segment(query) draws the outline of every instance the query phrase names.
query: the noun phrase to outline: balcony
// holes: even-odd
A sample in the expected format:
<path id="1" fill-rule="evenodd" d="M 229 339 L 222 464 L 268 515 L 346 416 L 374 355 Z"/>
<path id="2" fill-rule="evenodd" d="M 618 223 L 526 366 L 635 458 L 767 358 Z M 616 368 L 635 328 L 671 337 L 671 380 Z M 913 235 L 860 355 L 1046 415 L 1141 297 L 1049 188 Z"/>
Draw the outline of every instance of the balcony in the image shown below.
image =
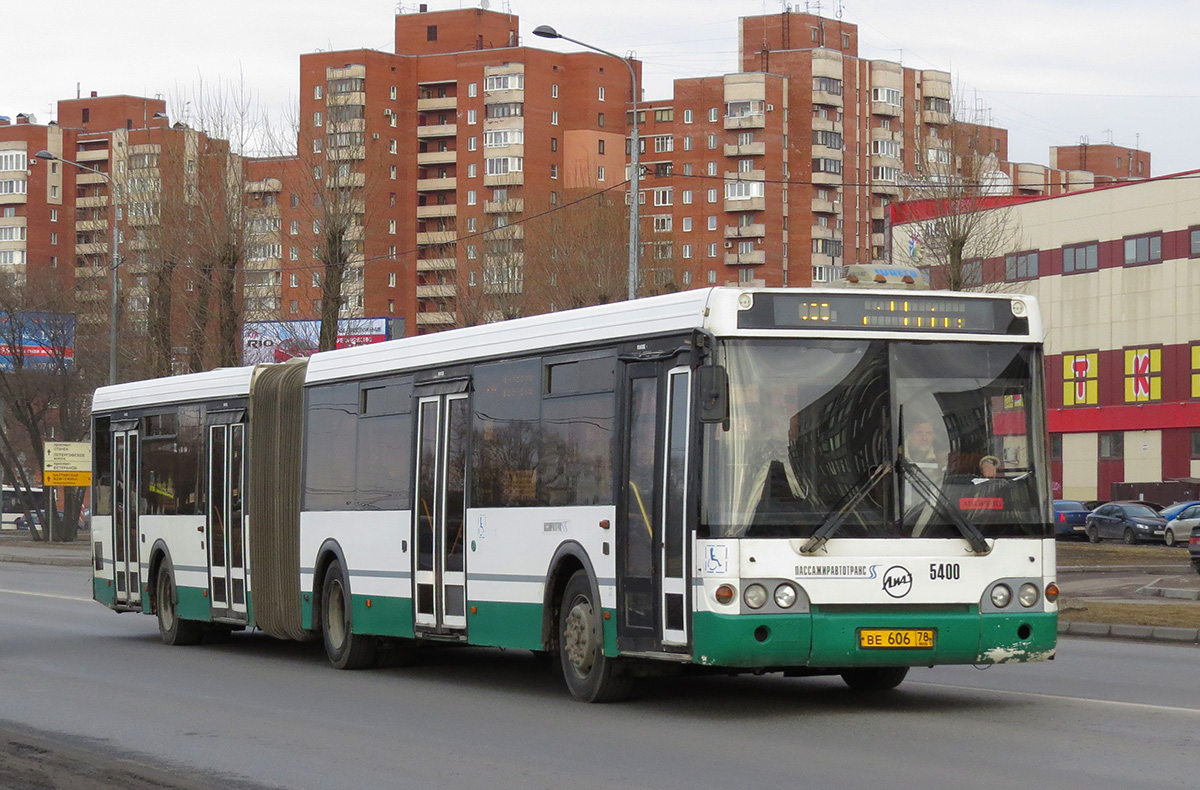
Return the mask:
<path id="1" fill-rule="evenodd" d="M 76 199 L 76 208 L 82 208 L 105 207 L 108 205 L 108 195 L 100 195 L 102 196 L 85 197 Z"/>
<path id="2" fill-rule="evenodd" d="M 456 258 L 428 258 L 426 259 L 418 259 L 416 263 L 416 270 L 419 272 L 456 270 Z"/>
<path id="3" fill-rule="evenodd" d="M 75 224 L 75 229 L 77 232 L 92 231 L 104 231 L 108 229 L 108 222 L 105 220 L 93 220 L 89 221 L 77 221 Z"/>
<path id="4" fill-rule="evenodd" d="M 887 195 L 894 197 L 899 197 L 902 191 L 900 186 L 897 183 L 876 181 L 871 183 L 871 192 L 875 194 Z"/>
<path id="5" fill-rule="evenodd" d="M 881 247 L 885 245 L 885 233 L 871 233 L 871 245 L 874 247 Z"/>
<path id="6" fill-rule="evenodd" d="M 365 146 L 345 146 L 326 149 L 329 161 L 338 161 L 361 160 L 366 159 L 366 150 Z"/>
<path id="7" fill-rule="evenodd" d="M 337 176 L 331 176 L 326 179 L 327 188 L 334 189 L 344 188 L 363 187 L 365 184 L 365 173 L 348 173 L 348 174 Z"/>
<path id="8" fill-rule="evenodd" d="M 938 125 L 948 125 L 951 121 L 951 115 L 947 112 L 941 112 L 934 110 L 926 109 L 922 111 L 922 116 L 924 123 Z"/>
<path id="9" fill-rule="evenodd" d="M 729 212 L 764 211 L 766 206 L 765 201 L 765 197 L 751 197 L 753 198 L 733 199 L 735 200 L 725 199 L 723 205 L 723 211 Z"/>
<path id="10" fill-rule="evenodd" d="M 822 90 L 813 90 L 812 95 L 812 103 L 837 107 L 839 108 L 843 107 L 843 95 L 837 94 Z"/>
<path id="11" fill-rule="evenodd" d="M 840 185 L 844 177 L 839 173 L 814 172 L 812 175 L 812 183 L 818 185 Z"/>
<path id="12" fill-rule="evenodd" d="M 416 239 L 418 245 L 428 245 L 451 244 L 457 240 L 457 236 L 456 231 L 432 231 L 428 232 L 417 232 Z"/>
<path id="13" fill-rule="evenodd" d="M 724 237 L 727 239 L 750 238 L 756 238 L 765 237 L 765 224 L 760 223 L 742 226 L 725 226 L 724 231 Z"/>
<path id="14" fill-rule="evenodd" d="M 523 185 L 524 181 L 523 172 L 511 172 L 506 174 L 492 175 L 484 175 L 484 186 L 508 186 Z"/>
<path id="15" fill-rule="evenodd" d="M 830 118 L 820 118 L 814 117 L 812 120 L 812 127 L 814 131 L 831 131 L 841 133 L 842 129 L 842 124 Z"/>
<path id="16" fill-rule="evenodd" d="M 889 117 L 899 117 L 902 113 L 902 106 L 890 104 L 886 102 L 876 101 L 871 101 L 871 111 L 873 115 Z"/>
<path id="17" fill-rule="evenodd" d="M 519 240 L 524 238 L 524 226 L 519 224 L 513 224 L 489 230 L 484 233 L 484 239 L 485 243 L 494 243 L 515 240 Z"/>
<path id="18" fill-rule="evenodd" d="M 725 171 L 724 178 L 727 182 L 746 181 L 765 181 L 766 175 L 764 170 L 760 169 L 757 169 L 746 172 Z"/>
<path id="19" fill-rule="evenodd" d="M 842 203 L 818 198 L 811 199 L 811 209 L 814 213 L 837 214 L 842 214 Z"/>
<path id="20" fill-rule="evenodd" d="M 107 242 L 92 242 L 94 243 L 75 244 L 75 253 L 77 256 L 100 255 L 107 255 L 109 247 Z"/>
<path id="21" fill-rule="evenodd" d="M 744 145 L 728 144 L 724 145 L 724 155 L 729 157 L 752 156 L 761 156 L 766 154 L 766 146 L 765 142 L 756 142 Z"/>
<path id="22" fill-rule="evenodd" d="M 455 217 L 457 214 L 457 206 L 454 204 L 440 204 L 434 205 L 417 206 L 416 215 L 419 219 L 447 217 Z"/>
<path id="23" fill-rule="evenodd" d="M 452 149 L 447 151 L 438 151 L 418 153 L 417 158 L 418 165 L 431 165 L 455 163 L 457 159 L 457 152 Z"/>
<path id="24" fill-rule="evenodd" d="M 840 237 L 840 233 L 834 228 L 826 226 L 816 225 L 810 226 L 810 234 L 813 239 L 836 239 Z"/>
<path id="25" fill-rule="evenodd" d="M 813 267 L 822 266 L 836 266 L 838 259 L 833 256 L 822 253 L 811 253 L 810 262 Z"/>
<path id="26" fill-rule="evenodd" d="M 360 132 L 364 132 L 366 128 L 366 121 L 363 117 L 339 122 L 330 121 L 327 128 L 329 134 Z"/>
<path id="27" fill-rule="evenodd" d="M 512 198 L 501 201 L 485 201 L 484 206 L 485 213 L 492 214 L 506 214 L 519 213 L 523 212 L 524 206 L 524 202 L 522 198 Z"/>
<path id="28" fill-rule="evenodd" d="M 457 128 L 456 124 L 431 124 L 416 127 L 416 132 L 419 139 L 429 138 L 448 137 L 456 136 L 457 132 Z"/>
<path id="29" fill-rule="evenodd" d="M 724 128 L 728 130 L 733 129 L 746 129 L 765 128 L 765 113 L 759 113 L 741 116 L 724 116 Z"/>
<path id="30" fill-rule="evenodd" d="M 359 105 L 366 105 L 366 99 L 365 92 L 346 92 L 348 93 L 328 94 L 326 99 L 326 103 L 328 107 Z"/>
<path id="31" fill-rule="evenodd" d="M 102 149 L 78 151 L 75 155 L 75 160 L 81 162 L 106 161 L 109 157 L 109 150 L 106 148 Z"/>
<path id="32" fill-rule="evenodd" d="M 872 206 L 870 209 L 870 218 L 874 220 L 880 220 L 885 219 L 888 215 L 889 208 L 886 206 Z"/>
<path id="33" fill-rule="evenodd" d="M 281 179 L 275 178 L 268 178 L 260 181 L 247 182 L 245 186 L 245 192 L 253 194 L 256 193 L 274 193 L 282 191 L 282 184 Z"/>
<path id="34" fill-rule="evenodd" d="M 419 112 L 432 111 L 453 110 L 457 109 L 457 97 L 432 97 L 430 98 L 419 98 L 417 102 L 417 109 Z"/>
<path id="35" fill-rule="evenodd" d="M 835 148 L 824 145 L 814 144 L 811 148 L 813 158 L 831 159 L 840 161 L 843 159 L 844 153 L 841 148 Z"/>
<path id="36" fill-rule="evenodd" d="M 416 188 L 418 192 L 429 191 L 455 190 L 457 178 L 453 176 L 447 177 L 419 179 L 416 182 Z"/>
<path id="37" fill-rule="evenodd" d="M 456 295 L 456 286 L 453 284 L 432 284 L 428 285 L 416 285 L 416 296 L 418 299 L 423 298 L 454 298 Z"/>
<path id="38" fill-rule="evenodd" d="M 725 253 L 724 260 L 725 265 L 756 265 L 765 264 L 766 260 L 765 257 L 767 253 L 763 250 L 757 250 L 747 253 Z"/>
<path id="39" fill-rule="evenodd" d="M 454 325 L 456 321 L 455 313 L 451 312 L 418 312 L 416 316 L 416 322 L 418 326 L 438 326 L 449 327 Z"/>
<path id="40" fill-rule="evenodd" d="M 108 184 L 108 174 L 94 173 L 80 171 L 76 177 L 76 183 L 79 185 Z"/>

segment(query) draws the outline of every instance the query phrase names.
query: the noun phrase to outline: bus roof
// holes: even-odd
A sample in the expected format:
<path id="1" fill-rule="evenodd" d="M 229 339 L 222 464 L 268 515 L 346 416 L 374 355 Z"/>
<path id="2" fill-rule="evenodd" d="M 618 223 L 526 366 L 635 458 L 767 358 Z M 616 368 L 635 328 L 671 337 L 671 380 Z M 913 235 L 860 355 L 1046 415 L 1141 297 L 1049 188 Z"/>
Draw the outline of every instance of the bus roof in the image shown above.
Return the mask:
<path id="1" fill-rule="evenodd" d="M 92 408 L 93 413 L 102 413 L 127 408 L 135 408 L 165 403 L 176 403 L 244 397 L 248 395 L 255 366 L 220 368 L 210 371 L 100 387 L 94 393 Z"/>

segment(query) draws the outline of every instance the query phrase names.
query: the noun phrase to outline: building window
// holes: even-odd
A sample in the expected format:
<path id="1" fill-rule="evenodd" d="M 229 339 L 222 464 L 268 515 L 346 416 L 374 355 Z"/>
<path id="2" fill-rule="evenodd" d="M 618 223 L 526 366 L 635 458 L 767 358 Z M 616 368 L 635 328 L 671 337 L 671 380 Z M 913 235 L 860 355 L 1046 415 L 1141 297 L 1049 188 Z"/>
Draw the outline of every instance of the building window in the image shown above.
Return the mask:
<path id="1" fill-rule="evenodd" d="M 1085 271 L 1095 271 L 1098 267 L 1098 242 L 1072 245 L 1063 248 L 1063 273 L 1066 274 Z"/>
<path id="2" fill-rule="evenodd" d="M 467 171 L 468 178 L 476 178 L 476 163 L 469 163 L 468 166 L 468 173 Z"/>
<path id="3" fill-rule="evenodd" d="M 682 225 L 682 229 L 684 232 L 688 232 L 692 231 L 693 227 L 693 218 L 689 217 L 685 217 L 681 219 Z"/>
<path id="4" fill-rule="evenodd" d="M 1005 260 L 1006 281 L 1038 278 L 1038 254 L 1035 250 L 1007 256 Z"/>
<path id="5" fill-rule="evenodd" d="M 682 244 L 682 257 L 685 259 L 692 259 L 692 244 Z"/>
<path id="6" fill-rule="evenodd" d="M 1123 444 L 1124 434 L 1120 432 L 1105 432 L 1099 434 L 1099 458 L 1102 460 L 1121 460 L 1124 456 L 1124 449 Z"/>
<path id="7" fill-rule="evenodd" d="M 901 106 L 902 102 L 902 96 L 900 90 L 892 88 L 872 88 L 872 101 L 879 102 L 892 106 Z"/>
<path id="8" fill-rule="evenodd" d="M 716 134 L 710 134 L 707 136 L 708 150 L 715 150 L 717 147 L 717 138 Z"/>
<path id="9" fill-rule="evenodd" d="M 597 141 L 598 143 L 598 155 L 605 155 L 605 141 L 602 139 Z M 552 150 L 556 150 L 556 147 L 552 149 Z"/>
<path id="10" fill-rule="evenodd" d="M 742 200 L 756 198 L 764 196 L 764 183 L 755 181 L 742 181 L 738 182 L 728 182 L 725 186 L 725 200 Z"/>
<path id="11" fill-rule="evenodd" d="M 1191 396 L 1194 399 L 1200 399 L 1200 343 L 1193 343 L 1190 348 L 1191 371 L 1190 372 Z"/>
<path id="12" fill-rule="evenodd" d="M 1161 400 L 1162 392 L 1162 350 L 1160 347 L 1124 348 L 1124 399 L 1126 403 L 1156 402 Z"/>
<path id="13" fill-rule="evenodd" d="M 707 195 L 708 203 L 712 204 L 717 202 L 718 190 L 715 188 L 710 188 Z"/>
<path id="14" fill-rule="evenodd" d="M 558 179 L 558 164 L 550 164 L 550 175 L 551 179 Z"/>
<path id="15" fill-rule="evenodd" d="M 655 188 L 653 191 L 653 204 L 656 206 L 668 206 L 672 205 L 673 197 L 673 188 L 668 187 L 666 188 Z"/>
<path id="16" fill-rule="evenodd" d="M 693 200 L 693 191 L 689 189 L 690 190 L 682 190 L 682 202 L 684 205 L 688 205 L 692 204 Z"/>
<path id="17" fill-rule="evenodd" d="M 655 232 L 671 232 L 674 218 L 670 215 L 659 215 L 653 217 L 653 227 Z"/>
<path id="18" fill-rule="evenodd" d="M 50 214 L 50 222 L 58 222 L 58 209 L 51 209 Z"/>
<path id="19" fill-rule="evenodd" d="M 597 166 L 597 181 L 603 182 L 605 179 L 605 170 L 604 166 Z"/>
<path id="20" fill-rule="evenodd" d="M 717 230 L 718 224 L 718 218 L 715 216 L 709 216 L 707 219 L 707 228 L 709 231 L 713 231 Z"/>
<path id="21" fill-rule="evenodd" d="M 597 127 L 605 127 L 605 113 L 597 113 Z"/>
<path id="22" fill-rule="evenodd" d="M 1190 257 L 1200 257 L 1200 226 L 1196 226 L 1189 229 L 1190 243 Z"/>
<path id="23" fill-rule="evenodd" d="M 468 190 L 467 195 L 467 205 L 470 206 L 476 205 L 477 198 L 477 194 L 475 190 Z"/>
<path id="24" fill-rule="evenodd" d="M 313 125 L 316 127 L 323 127 L 323 116 L 321 112 L 314 112 L 313 121 Z"/>
<path id="25" fill-rule="evenodd" d="M 1127 237 L 1124 241 L 1124 259 L 1125 265 L 1137 265 L 1162 261 L 1162 236 L 1160 232 L 1133 237 Z"/>
<path id="26" fill-rule="evenodd" d="M 397 246 L 391 245 L 388 249 L 388 258 L 392 260 L 397 260 L 398 255 L 397 252 Z"/>
<path id="27" fill-rule="evenodd" d="M 835 78 L 818 76 L 813 78 L 813 90 L 840 96 L 843 95 L 843 81 Z"/>
<path id="28" fill-rule="evenodd" d="M 598 101 L 605 101 L 605 86 L 598 86 Z"/>
<path id="29" fill-rule="evenodd" d="M 708 258 L 717 258 L 717 244 L 714 242 L 708 245 L 707 254 Z"/>
<path id="30" fill-rule="evenodd" d="M 289 251 L 289 259 L 295 261 L 299 261 L 299 254 L 297 246 L 290 246 Z M 295 287 L 295 283 L 293 281 L 293 287 Z M 295 276 L 293 274 L 293 279 Z"/>
<path id="31" fill-rule="evenodd" d="M 1097 405 L 1098 401 L 1098 352 L 1076 352 L 1063 355 L 1063 406 Z"/>
<path id="32" fill-rule="evenodd" d="M 389 174 L 390 180 L 397 180 L 397 167 L 393 165 L 389 167 Z"/>
<path id="33" fill-rule="evenodd" d="M 558 98 L 559 92 L 558 84 L 552 84 L 551 89 L 551 98 Z"/>
<path id="34" fill-rule="evenodd" d="M 718 121 L 719 117 L 719 109 L 714 107 L 709 110 L 708 118 L 709 122 L 714 122 Z"/>
<path id="35" fill-rule="evenodd" d="M 388 288 L 395 288 L 397 281 L 397 276 L 395 272 L 390 272 L 388 276 Z"/>
<path id="36" fill-rule="evenodd" d="M 558 111 L 554 110 L 556 111 L 551 111 L 551 125 L 559 125 L 559 120 Z"/>
<path id="37" fill-rule="evenodd" d="M 688 124 L 692 124 L 694 119 L 693 110 L 689 109 L 685 109 L 683 112 L 683 123 Z"/>
<path id="38" fill-rule="evenodd" d="M 432 42 L 437 41 L 438 37 L 438 30 L 436 25 L 428 25 L 427 28 L 427 41 Z"/>
<path id="39" fill-rule="evenodd" d="M 318 99 L 318 100 L 323 98 L 323 86 L 320 84 L 316 84 L 314 87 L 314 99 Z"/>

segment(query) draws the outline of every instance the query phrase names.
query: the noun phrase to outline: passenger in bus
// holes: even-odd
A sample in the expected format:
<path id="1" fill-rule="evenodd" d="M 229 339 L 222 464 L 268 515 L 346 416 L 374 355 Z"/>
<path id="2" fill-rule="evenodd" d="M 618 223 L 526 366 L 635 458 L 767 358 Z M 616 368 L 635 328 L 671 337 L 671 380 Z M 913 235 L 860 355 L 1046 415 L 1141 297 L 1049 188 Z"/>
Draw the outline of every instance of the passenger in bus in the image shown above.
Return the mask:
<path id="1" fill-rule="evenodd" d="M 905 451 L 908 460 L 920 468 L 935 482 L 939 480 L 945 468 L 944 458 L 935 450 L 935 430 L 933 420 L 920 418 L 911 426 L 906 439 Z"/>
<path id="2" fill-rule="evenodd" d="M 979 469 L 980 476 L 984 478 L 991 479 L 999 476 L 1000 462 L 998 458 L 991 455 L 987 455 L 980 460 Z"/>

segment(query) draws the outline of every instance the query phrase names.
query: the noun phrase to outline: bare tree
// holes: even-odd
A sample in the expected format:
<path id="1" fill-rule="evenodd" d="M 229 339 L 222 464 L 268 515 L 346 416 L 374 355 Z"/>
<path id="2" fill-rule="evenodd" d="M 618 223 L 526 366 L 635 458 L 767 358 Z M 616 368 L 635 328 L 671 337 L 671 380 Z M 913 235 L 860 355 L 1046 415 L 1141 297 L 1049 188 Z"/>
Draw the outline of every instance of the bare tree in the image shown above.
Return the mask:
<path id="1" fill-rule="evenodd" d="M 933 287 L 955 290 L 1003 288 L 1004 277 L 988 277 L 983 263 L 1011 252 L 1019 245 L 1020 229 L 1015 215 L 1003 199 L 1011 193 L 1011 182 L 1001 170 L 992 148 L 989 128 L 966 120 L 965 102 L 959 97 L 954 100 L 939 100 L 935 111 L 944 112 L 948 122 L 942 126 L 927 125 L 928 134 L 918 140 L 916 174 L 905 178 L 904 193 L 910 215 L 915 217 L 909 237 L 893 247 L 893 261 L 928 270 Z"/>

